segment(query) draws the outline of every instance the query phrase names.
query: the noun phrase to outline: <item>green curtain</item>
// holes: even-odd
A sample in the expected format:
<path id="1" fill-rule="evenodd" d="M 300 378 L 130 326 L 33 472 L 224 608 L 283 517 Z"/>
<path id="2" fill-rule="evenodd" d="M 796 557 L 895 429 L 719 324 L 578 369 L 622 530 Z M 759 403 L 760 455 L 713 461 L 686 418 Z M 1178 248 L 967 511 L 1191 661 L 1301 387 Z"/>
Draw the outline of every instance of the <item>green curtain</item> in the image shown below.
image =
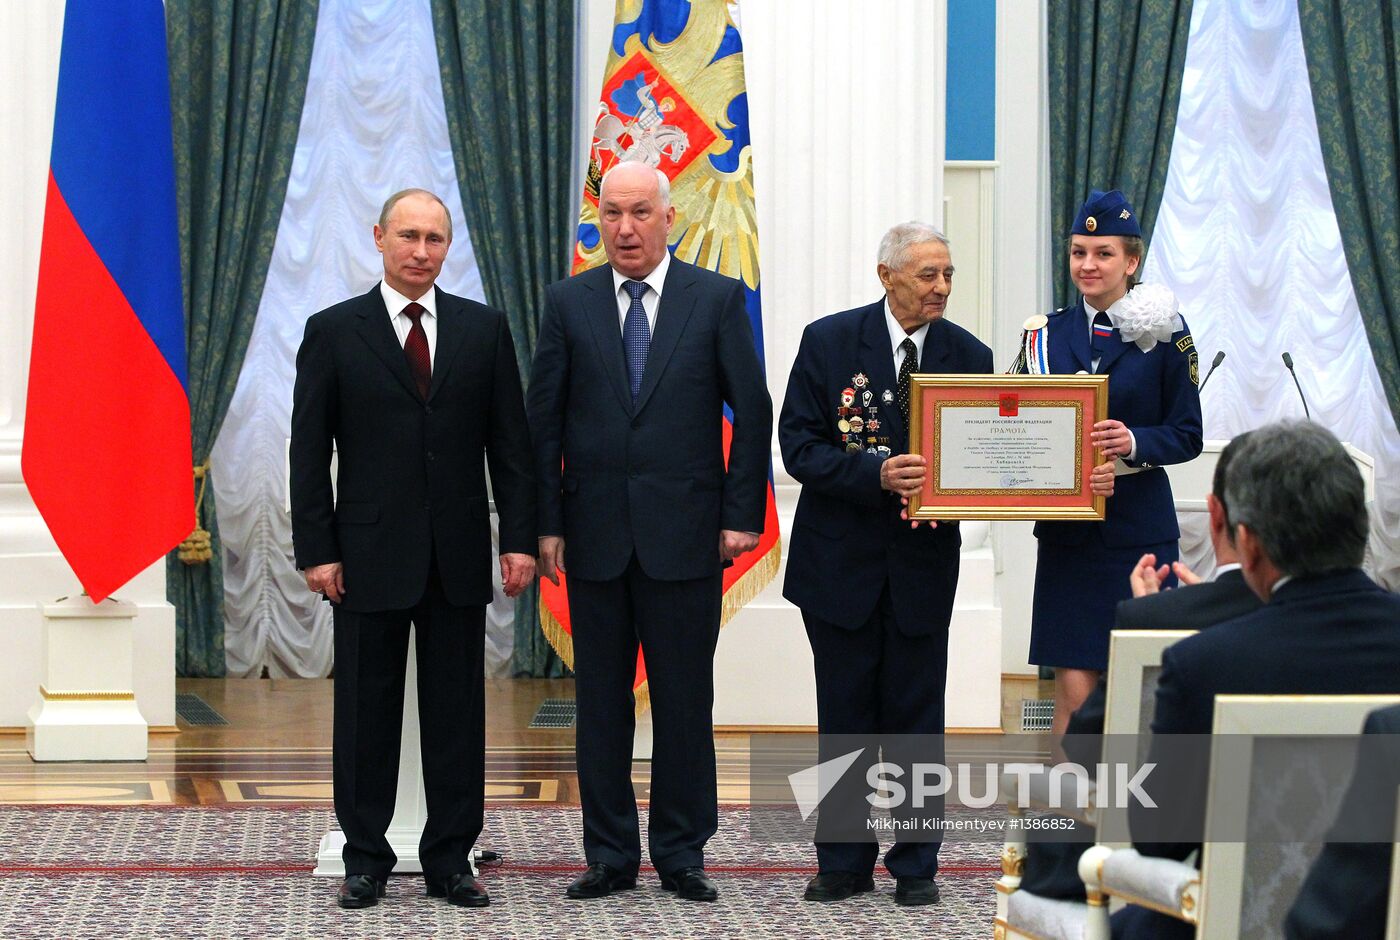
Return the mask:
<path id="1" fill-rule="evenodd" d="M 1080 206 L 1091 189 L 1121 189 L 1136 208 L 1145 240 L 1150 237 L 1164 189 L 1180 94 L 1192 6 L 1191 0 L 1048 0 L 1048 80 L 1050 147 L 1052 266 L 1056 307 L 1070 303 L 1075 295 L 1061 248 Z"/>
<path id="2" fill-rule="evenodd" d="M 287 187 L 303 104 L 318 11 L 316 0 L 166 0 L 167 36 L 171 74 L 173 131 L 182 262 L 193 449 L 196 468 L 206 462 L 232 398 L 259 305 Z M 206 564 L 184 565 L 173 552 L 167 558 L 167 597 L 177 610 L 176 671 L 179 676 L 220 676 L 225 675 L 222 558 L 212 486 L 204 486 L 198 519 L 210 535 L 214 556 Z"/>
<path id="3" fill-rule="evenodd" d="M 1298 0 L 1300 22 L 1322 153 L 1335 213 L 1358 306 L 1394 420 L 1400 425 L 1400 172 L 1400 16 L 1393 0 L 1350 0 L 1340 5 L 1331 0 Z"/>
<path id="4" fill-rule="evenodd" d="M 567 275 L 579 194 L 570 191 L 573 148 L 574 10 L 573 0 L 431 0 L 448 126 L 464 210 L 488 303 L 507 312 L 523 377 L 528 378 L 546 284 Z M 534 586 L 517 599 L 513 672 L 519 676 L 560 676 L 566 670 L 541 633 L 537 617 L 538 594 Z"/>

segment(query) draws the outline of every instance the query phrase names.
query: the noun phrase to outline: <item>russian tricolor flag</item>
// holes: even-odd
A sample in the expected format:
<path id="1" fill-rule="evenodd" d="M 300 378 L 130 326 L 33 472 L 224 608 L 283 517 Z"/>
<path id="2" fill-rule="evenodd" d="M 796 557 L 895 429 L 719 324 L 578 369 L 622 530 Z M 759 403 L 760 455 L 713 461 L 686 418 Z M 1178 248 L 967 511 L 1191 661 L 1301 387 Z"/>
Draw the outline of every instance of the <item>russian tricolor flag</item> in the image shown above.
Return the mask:
<path id="1" fill-rule="evenodd" d="M 24 480 L 63 555 L 94 602 L 104 599 L 183 540 L 194 527 L 191 444 L 164 10 L 161 0 L 69 0 L 65 13 L 55 121 L 35 313 L 22 460 Z"/>

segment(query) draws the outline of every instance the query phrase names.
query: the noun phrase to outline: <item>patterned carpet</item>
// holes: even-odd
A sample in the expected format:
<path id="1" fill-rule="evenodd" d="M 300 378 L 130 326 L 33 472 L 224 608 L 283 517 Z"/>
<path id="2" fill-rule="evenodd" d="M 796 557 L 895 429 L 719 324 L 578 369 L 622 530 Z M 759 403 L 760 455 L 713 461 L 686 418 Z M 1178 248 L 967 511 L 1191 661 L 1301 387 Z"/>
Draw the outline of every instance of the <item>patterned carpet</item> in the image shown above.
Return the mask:
<path id="1" fill-rule="evenodd" d="M 465 935 L 516 937 L 757 937 L 906 935 L 952 938 L 991 936 L 998 847 L 989 843 L 944 845 L 939 879 L 943 900 L 936 908 L 904 909 L 893 905 L 891 879 L 877 877 L 877 893 L 835 905 L 804 904 L 799 895 L 813 865 L 809 847 L 760 845 L 748 840 L 746 808 L 722 807 L 720 831 L 707 850 L 707 862 L 722 891 L 716 904 L 683 903 L 660 889 L 654 873 L 644 871 L 639 890 L 597 902 L 569 902 L 561 894 L 582 858 L 577 807 L 506 806 L 489 810 L 481 846 L 505 853 L 505 863 L 482 874 L 493 901 L 488 909 L 466 911 L 423 896 L 419 877 L 394 877 L 380 907 L 347 913 L 333 905 L 337 880 L 310 876 L 319 835 L 333 825 L 333 815 L 323 807 L 196 808 L 100 807 L 0 807 L 0 938 L 245 937 L 415 937 Z"/>

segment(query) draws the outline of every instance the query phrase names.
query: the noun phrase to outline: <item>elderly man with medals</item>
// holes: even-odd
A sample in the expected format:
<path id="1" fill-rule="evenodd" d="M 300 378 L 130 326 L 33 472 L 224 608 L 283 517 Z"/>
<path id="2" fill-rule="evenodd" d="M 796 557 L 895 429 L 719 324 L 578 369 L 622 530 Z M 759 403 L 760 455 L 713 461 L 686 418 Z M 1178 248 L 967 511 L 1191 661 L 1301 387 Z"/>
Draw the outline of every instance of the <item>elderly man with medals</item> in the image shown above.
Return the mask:
<path id="1" fill-rule="evenodd" d="M 927 471 L 924 457 L 907 452 L 911 376 L 915 373 L 991 373 L 992 352 L 973 335 L 943 318 L 953 274 L 947 239 L 929 224 L 908 223 L 892 227 L 879 246 L 877 273 L 886 295 L 869 305 L 825 317 L 806 326 L 791 374 L 778 426 L 785 468 L 803 485 L 790 541 L 784 596 L 800 608 L 814 656 L 821 760 L 827 761 L 861 746 L 861 756 L 821 802 L 816 837 L 819 873 L 807 884 L 804 899 L 831 903 L 874 889 L 873 870 L 880 851 L 875 833 L 867 827 L 866 774 L 880 750 L 875 734 L 917 742 L 917 760 L 941 761 L 948 632 L 959 569 L 960 534 L 956 523 L 912 526 L 901 518 L 901 498 L 920 491 Z M 939 837 L 933 828 L 919 838 L 901 835 L 884 859 L 896 882 L 895 901 L 901 905 L 935 904 Z M 916 821 L 933 821 L 942 805 L 929 800 Z M 885 737 L 885 761 L 903 762 Z M 863 735 L 849 747 L 832 735 Z M 896 818 L 913 819 L 908 806 L 894 808 Z"/>
<path id="2" fill-rule="evenodd" d="M 1109 374 L 1108 420 L 1094 424 L 1090 438 L 1109 462 L 1095 469 L 1094 490 L 1109 497 L 1102 522 L 1041 521 L 1035 525 L 1038 549 L 1029 662 L 1056 669 L 1054 733 L 1063 733 L 1069 717 L 1095 685 L 1107 662 L 1108 641 L 1117 602 L 1130 596 L 1129 574 L 1146 555 L 1157 565 L 1168 566 L 1178 558 L 1179 531 L 1171 489 L 1163 466 L 1192 460 L 1202 450 L 1202 419 L 1198 389 L 1198 358 L 1192 339 L 1171 292 L 1159 284 L 1137 284 L 1134 276 L 1143 262 L 1144 246 L 1136 213 L 1120 191 L 1093 191 L 1078 213 L 1068 243 L 1069 272 L 1082 297 L 1073 305 L 1027 321 L 1014 372 L 1033 374 Z"/>

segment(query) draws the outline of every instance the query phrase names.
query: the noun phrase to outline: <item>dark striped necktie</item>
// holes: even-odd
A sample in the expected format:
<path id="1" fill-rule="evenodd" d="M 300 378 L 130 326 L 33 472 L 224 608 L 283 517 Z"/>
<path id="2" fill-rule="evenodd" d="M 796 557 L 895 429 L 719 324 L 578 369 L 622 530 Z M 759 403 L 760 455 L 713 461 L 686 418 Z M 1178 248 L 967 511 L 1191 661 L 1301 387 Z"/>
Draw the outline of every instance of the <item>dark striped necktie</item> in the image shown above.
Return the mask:
<path id="1" fill-rule="evenodd" d="M 404 315 L 410 318 L 412 325 L 404 345 L 405 354 L 411 374 L 422 399 L 427 401 L 431 387 L 431 358 L 425 330 L 420 319 L 426 309 L 416 302 L 411 302 L 403 310 Z"/>

